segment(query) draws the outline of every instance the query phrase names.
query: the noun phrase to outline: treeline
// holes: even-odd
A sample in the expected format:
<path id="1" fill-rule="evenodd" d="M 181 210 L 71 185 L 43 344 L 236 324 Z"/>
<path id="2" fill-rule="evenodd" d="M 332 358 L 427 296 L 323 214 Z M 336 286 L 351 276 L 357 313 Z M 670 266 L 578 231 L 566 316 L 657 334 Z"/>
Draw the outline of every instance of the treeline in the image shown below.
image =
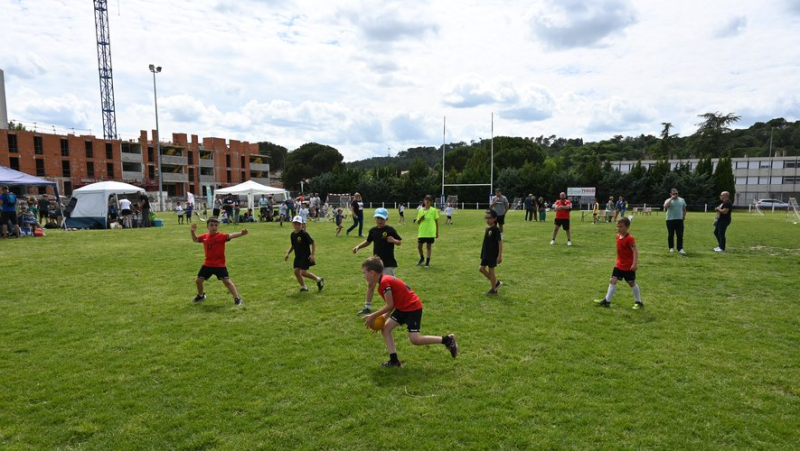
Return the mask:
<path id="1" fill-rule="evenodd" d="M 632 203 L 659 204 L 671 187 L 676 187 L 693 204 L 713 203 L 722 189 L 736 193 L 730 158 L 747 156 L 758 157 L 769 155 L 771 138 L 773 155 L 800 155 L 800 121 L 791 123 L 781 118 L 755 124 L 747 129 L 733 130 L 729 127 L 741 118 L 733 114 L 707 113 L 701 117 L 697 132 L 684 138 L 672 133 L 672 124 L 664 123 L 660 136 L 642 135 L 635 137 L 618 136 L 595 143 L 585 143 L 580 139 L 549 137 L 494 137 L 494 185 L 501 188 L 508 197 L 523 197 L 530 193 L 550 199 L 568 187 L 596 187 L 599 199 L 622 195 Z M 369 202 L 394 201 L 417 202 L 426 194 L 440 194 L 442 180 L 441 147 L 419 147 L 400 152 L 394 157 L 378 157 L 344 164 L 340 153 L 332 147 L 314 143 L 306 144 L 291 152 L 267 142 L 264 150 L 280 157 L 282 151 L 284 186 L 294 191 L 300 190 L 300 182 L 304 181 L 304 190 L 322 194 L 360 192 Z M 491 140 L 446 144 L 445 184 L 489 184 L 492 169 Z M 446 187 L 446 195 L 458 195 L 463 202 L 485 202 L 489 195 L 489 186 Z M 658 160 L 649 169 L 637 163 L 629 173 L 621 173 L 610 164 L 619 160 Z M 667 161 L 671 159 L 701 158 L 701 164 L 693 171 L 687 164 L 673 169 Z M 712 171 L 711 158 L 723 158 L 722 162 Z"/>

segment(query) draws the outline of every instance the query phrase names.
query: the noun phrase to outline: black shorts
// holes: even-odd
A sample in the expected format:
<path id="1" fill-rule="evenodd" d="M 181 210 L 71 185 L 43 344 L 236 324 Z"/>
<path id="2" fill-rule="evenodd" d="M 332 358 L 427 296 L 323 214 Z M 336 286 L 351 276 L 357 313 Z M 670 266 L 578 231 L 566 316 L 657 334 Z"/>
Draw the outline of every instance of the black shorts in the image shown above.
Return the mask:
<path id="1" fill-rule="evenodd" d="M 2 225 L 6 225 L 9 221 L 10 222 L 14 225 L 18 225 L 17 211 L 7 211 L 9 212 L 3 211 L 0 215 L 0 222 Z"/>
<path id="2" fill-rule="evenodd" d="M 400 211 L 399 214 L 400 217 L 404 217 L 404 211 Z"/>
<path id="3" fill-rule="evenodd" d="M 133 212 L 129 209 L 124 209 L 120 211 L 123 216 L 131 215 L 132 213 Z"/>
<path id="4" fill-rule="evenodd" d="M 416 332 L 420 332 L 422 315 L 423 310 L 422 309 L 411 311 L 402 311 L 395 309 L 391 314 L 391 319 L 401 325 L 405 324 L 409 333 Z"/>
<path id="5" fill-rule="evenodd" d="M 565 231 L 569 231 L 570 229 L 570 220 L 568 219 L 560 219 L 556 218 L 555 221 L 555 225 L 558 226 L 562 226 Z"/>
<path id="6" fill-rule="evenodd" d="M 495 258 L 483 258 L 482 257 L 480 266 L 484 267 L 495 268 L 497 265 L 497 257 L 493 257 Z"/>
<path id="7" fill-rule="evenodd" d="M 498 215 L 496 219 L 496 223 L 499 225 L 504 225 L 505 221 L 505 216 L 507 215 L 503 214 L 505 215 Z"/>
<path id="8" fill-rule="evenodd" d="M 197 277 L 206 280 L 208 280 L 212 275 L 216 276 L 218 280 L 222 280 L 229 279 L 229 275 L 226 267 L 211 267 L 203 265 L 198 273 Z"/>
<path id="9" fill-rule="evenodd" d="M 308 260 L 308 257 L 302 257 L 295 255 L 293 266 L 293 268 L 298 268 L 306 270 L 308 270 L 310 267 L 315 265 L 315 263 Z"/>
<path id="10" fill-rule="evenodd" d="M 420 237 L 422 238 L 418 238 L 418 243 L 427 243 L 432 244 L 435 242 L 435 238 L 431 237 L 424 238 Z"/>
<path id="11" fill-rule="evenodd" d="M 625 271 L 615 267 L 612 272 L 612 277 L 618 280 L 624 280 L 627 282 L 634 282 L 636 277 L 636 271 Z"/>

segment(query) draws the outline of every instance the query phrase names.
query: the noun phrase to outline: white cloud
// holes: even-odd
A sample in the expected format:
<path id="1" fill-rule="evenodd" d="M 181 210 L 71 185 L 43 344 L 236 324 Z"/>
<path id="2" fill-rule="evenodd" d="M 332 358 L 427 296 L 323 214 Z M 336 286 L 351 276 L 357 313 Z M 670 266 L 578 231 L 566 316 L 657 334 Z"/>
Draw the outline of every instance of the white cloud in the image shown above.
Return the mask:
<path id="1" fill-rule="evenodd" d="M 561 50 L 579 47 L 594 47 L 604 44 L 608 38 L 620 33 L 627 27 L 636 22 L 636 16 L 632 4 L 627 0 L 608 0 L 587 2 L 583 0 L 542 0 L 528 11 L 528 18 L 534 39 L 541 42 L 547 48 Z"/>
<path id="2" fill-rule="evenodd" d="M 747 18 L 744 16 L 734 16 L 729 19 L 714 31 L 713 35 L 718 38 L 734 37 L 743 33 L 747 27 Z"/>

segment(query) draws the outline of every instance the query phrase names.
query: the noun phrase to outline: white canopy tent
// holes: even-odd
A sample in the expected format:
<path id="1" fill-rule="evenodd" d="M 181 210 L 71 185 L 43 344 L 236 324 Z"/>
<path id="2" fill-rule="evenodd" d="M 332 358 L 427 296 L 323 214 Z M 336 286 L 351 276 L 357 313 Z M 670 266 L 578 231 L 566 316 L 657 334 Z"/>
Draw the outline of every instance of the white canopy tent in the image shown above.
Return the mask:
<path id="1" fill-rule="evenodd" d="M 272 195 L 275 202 L 282 202 L 290 197 L 290 193 L 282 188 L 266 186 L 250 180 L 231 187 L 218 189 L 213 195 L 217 196 L 230 194 L 235 195 L 246 195 L 248 202 L 248 208 L 255 208 L 255 196 L 265 195 L 266 196 Z"/>
<path id="2" fill-rule="evenodd" d="M 118 196 L 145 193 L 144 189 L 126 183 L 111 181 L 105 181 L 91 184 L 74 190 L 66 223 L 67 227 L 82 228 L 107 228 L 109 198 L 113 197 L 114 205 L 118 205 Z"/>

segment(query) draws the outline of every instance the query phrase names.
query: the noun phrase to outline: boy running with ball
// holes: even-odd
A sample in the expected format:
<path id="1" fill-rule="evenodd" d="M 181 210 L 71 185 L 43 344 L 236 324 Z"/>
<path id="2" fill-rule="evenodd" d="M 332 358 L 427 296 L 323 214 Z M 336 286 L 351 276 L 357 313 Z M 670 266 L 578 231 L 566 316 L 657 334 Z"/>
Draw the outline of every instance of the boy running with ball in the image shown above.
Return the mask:
<path id="1" fill-rule="evenodd" d="M 204 301 L 206 297 L 204 290 L 204 282 L 214 275 L 226 286 L 234 298 L 234 304 L 238 306 L 243 304 L 241 297 L 232 281 L 231 281 L 227 270 L 225 258 L 225 244 L 231 240 L 248 234 L 248 229 L 244 229 L 240 232 L 229 234 L 218 232 L 220 221 L 216 218 L 209 218 L 207 224 L 208 233 L 196 236 L 197 224 L 195 223 L 191 224 L 191 234 L 193 242 L 204 244 L 205 260 L 196 278 L 197 294 L 193 300 L 194 304 Z"/>
<path id="2" fill-rule="evenodd" d="M 392 333 L 393 329 L 399 325 L 407 325 L 410 343 L 418 346 L 422 345 L 441 344 L 448 348 L 454 359 L 458 353 L 458 347 L 455 336 L 451 334 L 444 336 L 427 336 L 420 335 L 420 330 L 423 308 L 422 302 L 413 290 L 401 280 L 393 276 L 383 275 L 384 264 L 379 257 L 373 256 L 364 261 L 362 265 L 362 272 L 366 281 L 370 286 L 377 285 L 379 293 L 387 304 L 379 310 L 364 317 L 366 327 L 371 328 L 376 317 L 381 316 L 388 317 L 382 330 L 390 360 L 381 365 L 385 367 L 401 367 L 402 363 L 398 358 Z"/>
<path id="3" fill-rule="evenodd" d="M 616 290 L 616 285 L 619 280 L 624 279 L 632 288 L 635 300 L 634 309 L 640 309 L 644 307 L 641 297 L 639 287 L 635 281 L 638 264 L 638 251 L 636 247 L 634 238 L 628 232 L 630 225 L 630 219 L 626 217 L 622 217 L 617 222 L 617 258 L 615 266 L 612 273 L 606 297 L 600 300 L 593 301 L 599 306 L 606 307 L 610 307 L 612 298 Z"/>

